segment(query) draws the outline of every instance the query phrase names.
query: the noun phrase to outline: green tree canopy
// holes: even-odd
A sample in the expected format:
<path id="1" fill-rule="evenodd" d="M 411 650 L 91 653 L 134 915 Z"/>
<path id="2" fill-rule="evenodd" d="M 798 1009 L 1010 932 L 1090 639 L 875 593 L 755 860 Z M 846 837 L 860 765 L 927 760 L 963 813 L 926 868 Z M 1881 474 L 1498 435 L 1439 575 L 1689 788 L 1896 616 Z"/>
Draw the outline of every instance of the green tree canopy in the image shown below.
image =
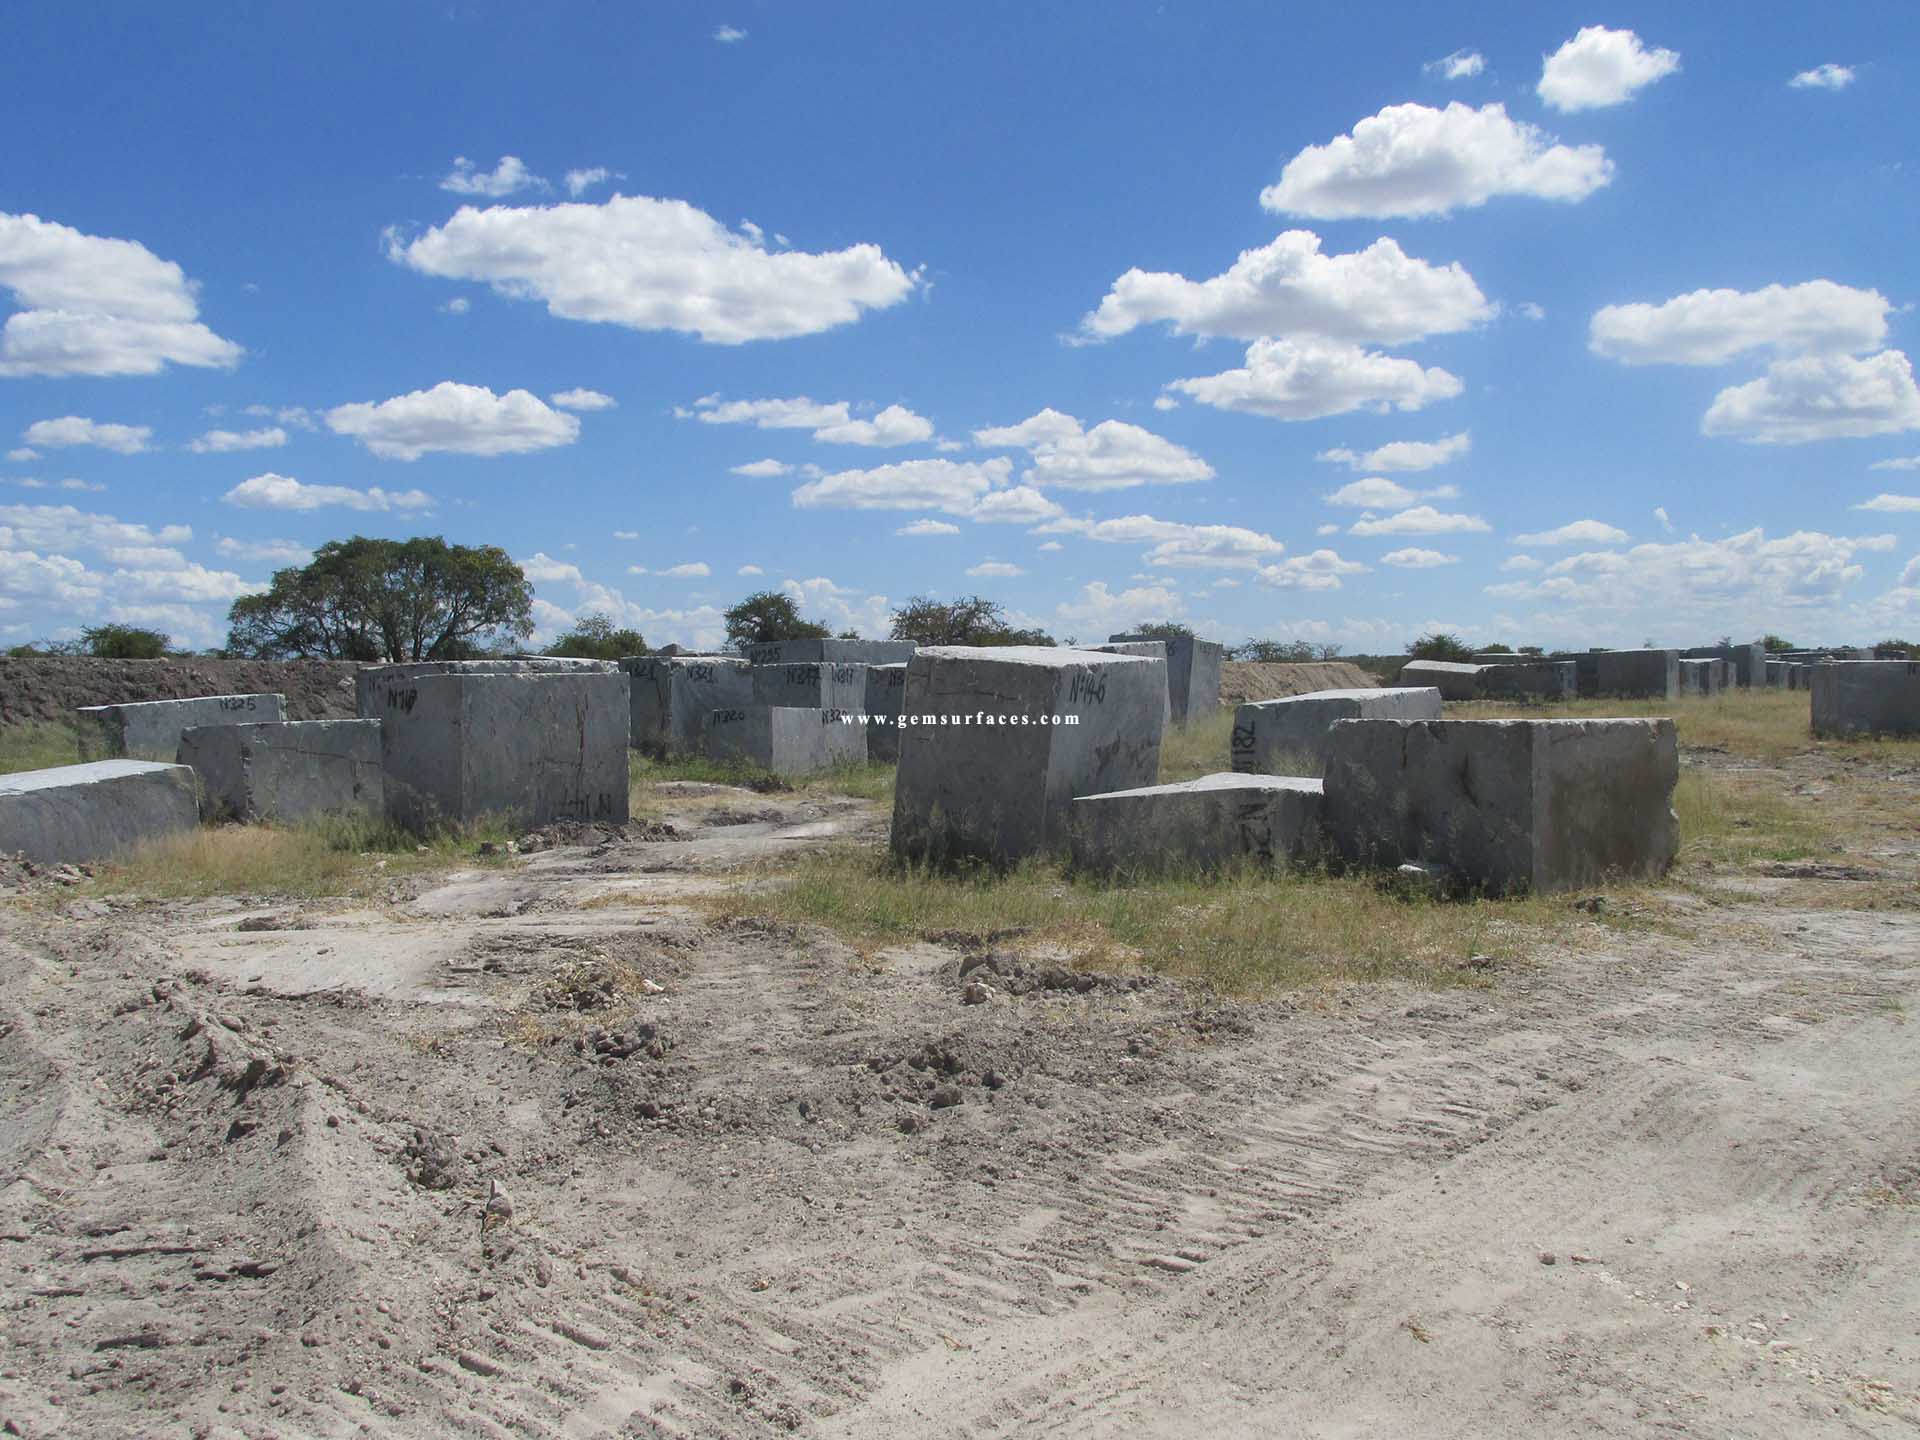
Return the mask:
<path id="1" fill-rule="evenodd" d="M 1411 659 L 1453 662 L 1467 662 L 1471 660 L 1473 651 L 1454 634 L 1443 632 L 1434 632 L 1409 643 L 1407 648 Z"/>
<path id="2" fill-rule="evenodd" d="M 1793 643 L 1775 634 L 1770 633 L 1762 637 L 1761 644 L 1766 651 L 1771 653 L 1788 651 L 1795 648 Z"/>
<path id="3" fill-rule="evenodd" d="M 308 565 L 276 571 L 266 592 L 237 599 L 230 609 L 228 651 L 238 656 L 268 659 L 309 657 L 392 662 L 465 658 L 491 646 L 524 640 L 531 632 L 532 587 L 519 566 L 498 546 L 450 546 L 439 536 L 400 541 L 357 537 L 323 544 Z"/>
<path id="4" fill-rule="evenodd" d="M 1127 634 L 1146 640 L 1168 640 L 1194 637 L 1194 631 L 1188 626 L 1178 622 L 1169 620 L 1136 623 Z"/>
<path id="5" fill-rule="evenodd" d="M 586 659 L 611 660 L 647 654 L 647 647 L 640 633 L 628 628 L 616 628 L 611 617 L 600 613 L 590 613 L 582 616 L 541 653 L 549 656 Z"/>
<path id="6" fill-rule="evenodd" d="M 98 626 L 82 628 L 78 646 L 82 653 L 98 658 L 117 659 L 155 659 L 163 657 L 169 650 L 170 637 L 164 632 L 126 625 L 110 623 Z"/>
<path id="7" fill-rule="evenodd" d="M 776 591 L 761 591 L 750 595 L 724 613 L 727 642 L 737 650 L 750 646 L 797 639 L 828 638 L 831 633 L 827 627 L 802 619 L 796 604 L 790 596 Z"/>
<path id="8" fill-rule="evenodd" d="M 1007 624 L 1002 605 L 975 594 L 946 603 L 927 596 L 914 596 L 892 613 L 890 639 L 914 641 L 921 645 L 1007 646 L 1011 645 L 1054 646 L 1053 636 L 1037 628 L 1021 629 Z"/>

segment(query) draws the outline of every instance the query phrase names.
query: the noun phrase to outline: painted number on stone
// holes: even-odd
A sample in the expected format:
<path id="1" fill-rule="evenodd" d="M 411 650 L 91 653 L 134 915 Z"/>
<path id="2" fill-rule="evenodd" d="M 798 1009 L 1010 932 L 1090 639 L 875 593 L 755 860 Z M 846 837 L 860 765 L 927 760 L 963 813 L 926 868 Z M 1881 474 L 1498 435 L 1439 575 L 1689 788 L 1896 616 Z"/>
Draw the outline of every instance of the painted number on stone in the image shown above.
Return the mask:
<path id="1" fill-rule="evenodd" d="M 1104 673 L 1097 675 L 1091 671 L 1075 671 L 1070 692 L 1070 703 L 1078 704 L 1083 701 L 1098 704 L 1104 704 L 1106 681 Z"/>
<path id="2" fill-rule="evenodd" d="M 416 687 L 403 690 L 394 689 L 387 692 L 387 709 L 399 709 L 403 713 L 410 713 L 418 699 L 418 691 Z"/>
<path id="3" fill-rule="evenodd" d="M 734 723 L 743 722 L 747 717 L 747 712 L 743 709 L 721 709 L 713 712 L 712 721 L 716 724 Z"/>
<path id="4" fill-rule="evenodd" d="M 717 677 L 716 667 L 710 664 L 693 664 L 685 667 L 685 673 L 690 681 L 712 683 Z"/>
<path id="5" fill-rule="evenodd" d="M 1234 754 L 1252 754 L 1257 746 L 1255 732 L 1252 727 L 1234 726 L 1230 738 L 1230 751 Z"/>
<path id="6" fill-rule="evenodd" d="M 775 664 L 779 662 L 783 646 L 777 644 L 752 647 L 749 653 L 750 663 L 757 665 L 764 664 Z"/>
<path id="7" fill-rule="evenodd" d="M 220 708 L 225 711 L 254 711 L 257 707 L 255 699 L 251 697 L 223 697 L 219 700 Z"/>

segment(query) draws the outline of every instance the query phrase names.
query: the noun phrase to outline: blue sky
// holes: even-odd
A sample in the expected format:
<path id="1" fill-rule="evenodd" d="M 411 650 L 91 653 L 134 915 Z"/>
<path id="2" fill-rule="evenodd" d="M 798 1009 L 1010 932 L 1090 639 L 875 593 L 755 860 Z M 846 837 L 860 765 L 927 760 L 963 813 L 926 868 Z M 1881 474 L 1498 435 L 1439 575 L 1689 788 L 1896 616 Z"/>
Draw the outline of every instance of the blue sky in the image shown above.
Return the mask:
<path id="1" fill-rule="evenodd" d="M 716 644 L 722 609 L 755 588 L 789 588 L 813 618 L 875 636 L 908 595 L 985 593 L 1064 639 L 1175 617 L 1227 642 L 1260 635 L 1385 651 L 1434 626 L 1508 643 L 1684 644 L 1773 630 L 1805 642 L 1920 632 L 1920 395 L 1908 356 L 1920 339 L 1914 9 L 1902 3 L 1780 7 L 1353 6 L 410 5 L 99 7 L 14 4 L 0 58 L 0 322 L 0 636 L 13 643 L 119 619 L 218 644 L 230 601 L 330 537 L 427 533 L 507 547 L 536 581 L 542 635 L 601 610 L 662 643 Z"/>

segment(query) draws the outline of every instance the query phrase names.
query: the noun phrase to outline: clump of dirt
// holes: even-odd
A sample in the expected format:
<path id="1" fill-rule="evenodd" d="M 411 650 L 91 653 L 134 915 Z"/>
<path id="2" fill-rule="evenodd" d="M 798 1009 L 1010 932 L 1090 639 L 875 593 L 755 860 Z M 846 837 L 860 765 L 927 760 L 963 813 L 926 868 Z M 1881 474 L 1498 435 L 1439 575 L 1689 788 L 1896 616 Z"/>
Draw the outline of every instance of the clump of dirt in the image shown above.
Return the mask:
<path id="1" fill-rule="evenodd" d="M 1023 957 L 1012 951 L 1003 949 L 974 953 L 959 961 L 956 978 L 963 988 L 963 997 L 975 1002 L 988 997 L 964 993 L 969 983 L 984 984 L 1012 996 L 1043 992 L 1058 992 L 1085 995 L 1096 991 L 1115 993 L 1143 990 L 1154 984 L 1158 977 L 1146 973 L 1126 975 L 1074 970 L 1060 964 Z"/>
<path id="2" fill-rule="evenodd" d="M 511 844 L 517 853 L 536 853 L 562 847 L 600 848 L 626 841 L 652 842 L 688 840 L 693 837 L 682 834 L 673 824 L 650 821 L 632 820 L 618 826 L 592 822 L 558 821 L 529 832 Z"/>

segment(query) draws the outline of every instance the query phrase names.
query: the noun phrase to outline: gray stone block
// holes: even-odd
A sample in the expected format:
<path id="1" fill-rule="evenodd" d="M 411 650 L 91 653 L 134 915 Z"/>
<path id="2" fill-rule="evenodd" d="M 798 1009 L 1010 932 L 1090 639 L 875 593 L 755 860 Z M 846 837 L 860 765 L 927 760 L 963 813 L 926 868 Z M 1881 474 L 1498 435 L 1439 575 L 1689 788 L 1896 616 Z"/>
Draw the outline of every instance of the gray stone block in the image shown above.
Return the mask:
<path id="1" fill-rule="evenodd" d="M 512 673 L 539 674 L 602 674 L 619 670 L 616 662 L 557 657 L 505 657 L 482 660 L 405 662 L 364 666 L 355 675 L 356 709 L 360 718 L 382 718 L 387 708 L 389 691 L 396 686 L 405 690 L 408 680 L 427 675 L 474 675 Z"/>
<path id="2" fill-rule="evenodd" d="M 129 759 L 112 760 L 0 775 L 0 852 L 19 853 L 40 864 L 78 863 L 100 859 L 147 840 L 192 830 L 200 819 L 193 771 L 184 766 Z"/>
<path id="3" fill-rule="evenodd" d="M 1402 687 L 1428 687 L 1436 689 L 1444 701 L 1469 701 L 1479 697 L 1481 665 L 1415 659 L 1403 667 L 1396 683 Z"/>
<path id="4" fill-rule="evenodd" d="M 1598 683 L 1599 679 L 1598 652 L 1555 652 L 1549 658 L 1553 660 L 1574 663 L 1576 672 L 1576 690 L 1578 697 L 1595 698 L 1599 693 Z"/>
<path id="5" fill-rule="evenodd" d="M 1328 731 L 1335 720 L 1358 718 L 1395 719 L 1440 719 L 1443 713 L 1440 691 L 1432 687 L 1382 687 L 1327 690 L 1238 706 L 1230 739 L 1230 764 L 1234 772 L 1319 778 L 1324 772 Z"/>
<path id="6" fill-rule="evenodd" d="M 1671 804 L 1679 768 L 1673 721 L 1662 719 L 1447 721 L 1352 720 L 1336 722 L 1331 733 L 1325 783 L 1325 825 L 1334 847 L 1348 863 L 1393 868 L 1407 863 L 1444 871 L 1458 887 L 1493 894 L 1558 890 L 1600 883 L 1611 875 L 1648 876 L 1662 874 L 1677 853 L 1678 821 Z"/>
<path id="7" fill-rule="evenodd" d="M 1225 650 L 1222 644 L 1189 636 L 1176 636 L 1165 639 L 1171 722 L 1179 727 L 1193 724 L 1221 707 L 1220 692 Z M 1113 634 L 1108 643 L 1137 642 L 1154 638 L 1135 634 Z"/>
<path id="8" fill-rule="evenodd" d="M 866 678 L 864 708 L 869 718 L 867 732 L 868 759 L 879 763 L 897 763 L 900 752 L 901 731 L 898 724 L 903 711 L 907 665 L 903 663 L 865 666 Z"/>
<path id="9" fill-rule="evenodd" d="M 1679 693 L 1684 696 L 1711 697 L 1722 693 L 1726 662 L 1708 658 L 1681 658 L 1678 662 Z"/>
<path id="10" fill-rule="evenodd" d="M 1539 659 L 1526 659 L 1484 664 L 1477 679 L 1477 691 L 1482 698 L 1557 701 L 1571 700 L 1577 693 L 1577 668 L 1574 662 Z"/>
<path id="11" fill-rule="evenodd" d="M 321 814 L 360 814 L 376 820 L 385 817 L 381 723 L 375 720 L 338 720 L 195 727 L 183 733 L 178 752 L 179 763 L 191 766 L 203 789 L 208 815 L 292 823 Z"/>
<path id="12" fill-rule="evenodd" d="M 1679 653 L 1673 649 L 1636 649 L 1598 652 L 1595 658 L 1597 696 L 1614 698 L 1646 698 L 1670 701 L 1679 695 Z"/>
<path id="13" fill-rule="evenodd" d="M 794 779 L 827 770 L 841 764 L 864 764 L 868 757 L 868 733 L 857 712 L 830 709 L 751 705 L 714 710 L 704 730 L 707 757 L 723 763 L 731 762 Z"/>
<path id="14" fill-rule="evenodd" d="M 1121 641 L 1102 644 L 1072 647 L 1107 653 L 1131 655 L 1136 657 L 1159 660 L 1163 665 L 1168 663 L 1166 642 L 1159 640 L 1146 641 Z M 1167 703 L 1163 716 L 1163 723 L 1172 724 L 1172 691 L 1170 679 L 1167 688 Z"/>
<path id="15" fill-rule="evenodd" d="M 755 665 L 750 668 L 753 705 L 793 708 L 859 711 L 866 701 L 866 665 L 859 663 L 806 662 L 770 665 Z"/>
<path id="16" fill-rule="evenodd" d="M 1767 655 L 1763 645 L 1756 643 L 1727 646 L 1696 647 L 1680 650 L 1679 655 L 1682 660 L 1704 658 L 1718 659 L 1729 662 L 1734 672 L 1734 683 L 1743 688 L 1764 686 Z"/>
<path id="17" fill-rule="evenodd" d="M 1075 868 L 1107 874 L 1137 875 L 1212 871 L 1242 861 L 1264 866 L 1299 864 L 1317 858 L 1323 843 L 1321 781 L 1302 777 L 1228 772 L 1181 783 L 1145 787 L 1076 798 L 1071 802 L 1069 832 L 1072 861 Z"/>
<path id="18" fill-rule="evenodd" d="M 183 731 L 190 727 L 280 721 L 285 720 L 285 700 L 281 694 L 241 694 L 84 707 L 75 710 L 82 759 L 133 758 L 173 763 Z"/>
<path id="19" fill-rule="evenodd" d="M 905 663 L 915 651 L 916 645 L 909 641 L 816 638 L 765 643 L 746 647 L 743 655 L 752 665 L 817 664 L 886 664 Z"/>
<path id="20" fill-rule="evenodd" d="M 703 748 L 702 734 L 707 718 L 715 709 L 736 708 L 753 703 L 753 681 L 747 661 L 736 657 L 630 657 L 617 662 L 631 685 L 630 746 L 658 756 L 699 754 Z"/>
<path id="21" fill-rule="evenodd" d="M 509 816 L 520 825 L 540 825 L 565 819 L 624 823 L 628 817 L 628 749 L 631 688 L 627 676 L 609 662 L 590 669 L 461 669 L 397 674 L 373 673 L 365 692 L 380 708 L 383 758 L 388 816 L 419 831 L 440 822 L 469 823 L 487 816 Z"/>
<path id="22" fill-rule="evenodd" d="M 1813 733 L 1823 738 L 1859 735 L 1920 736 L 1920 664 L 1905 660 L 1834 661 L 1811 668 L 1811 708 Z"/>
<path id="23" fill-rule="evenodd" d="M 1070 802 L 1079 796 L 1150 785 L 1157 777 L 1162 729 L 1161 668 L 1151 659 L 1045 647 L 926 647 L 908 661 L 903 732 L 892 831 L 894 852 L 913 859 L 975 857 L 1000 865 L 1064 848 Z"/>

